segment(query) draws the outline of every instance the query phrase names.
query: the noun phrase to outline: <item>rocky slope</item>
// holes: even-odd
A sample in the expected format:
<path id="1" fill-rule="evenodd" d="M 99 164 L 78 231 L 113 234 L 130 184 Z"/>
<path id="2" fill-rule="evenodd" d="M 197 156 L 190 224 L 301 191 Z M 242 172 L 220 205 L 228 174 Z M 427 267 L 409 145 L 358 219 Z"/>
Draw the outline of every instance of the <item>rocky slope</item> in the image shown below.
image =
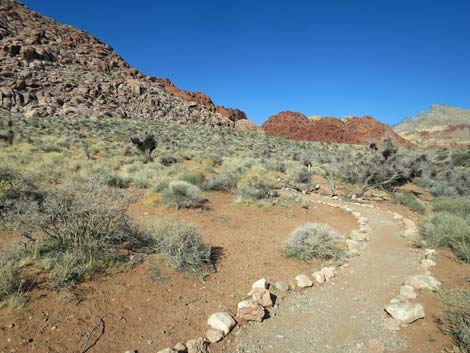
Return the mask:
<path id="1" fill-rule="evenodd" d="M 276 136 L 281 136 L 298 140 L 303 140 L 327 142 L 336 142 L 352 144 L 382 143 L 385 137 L 390 137 L 396 145 L 409 147 L 413 144 L 401 137 L 386 125 L 381 123 L 370 116 L 366 116 L 361 118 L 355 117 L 349 117 L 344 119 L 340 119 L 332 117 L 315 117 L 310 119 L 301 113 L 295 112 L 285 111 L 270 117 L 263 125 L 264 131 L 268 134 Z"/>
<path id="2" fill-rule="evenodd" d="M 405 119 L 394 127 L 395 131 L 404 137 L 418 144 L 425 146 L 451 146 L 470 145 L 470 109 L 465 109 L 436 104 L 433 104 L 431 109 L 415 116 L 411 117 Z"/>
<path id="3" fill-rule="evenodd" d="M 109 46 L 86 32 L 59 23 L 35 12 L 13 0 L 0 0 L 0 107 L 14 113 L 22 113 L 26 116 L 60 116 L 79 115 L 95 117 L 102 116 L 113 116 L 130 118 L 153 119 L 189 124 L 197 123 L 211 126 L 234 127 L 236 121 L 246 119 L 246 115 L 241 111 L 214 105 L 209 97 L 201 93 L 193 93 L 180 90 L 167 79 L 159 79 L 145 75 L 130 66 Z"/>

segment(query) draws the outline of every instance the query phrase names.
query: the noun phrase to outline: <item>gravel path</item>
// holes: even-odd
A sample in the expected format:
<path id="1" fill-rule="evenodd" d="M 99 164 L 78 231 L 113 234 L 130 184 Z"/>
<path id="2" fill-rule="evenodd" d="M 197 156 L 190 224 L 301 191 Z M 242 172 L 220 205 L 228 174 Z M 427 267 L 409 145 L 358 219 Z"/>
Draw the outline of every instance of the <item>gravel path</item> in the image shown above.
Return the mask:
<path id="1" fill-rule="evenodd" d="M 339 271 L 337 278 L 321 286 L 317 286 L 300 293 L 291 293 L 270 312 L 271 318 L 262 323 L 250 323 L 236 332 L 233 347 L 226 352 L 237 353 L 260 353 L 264 352 L 277 353 L 293 352 L 297 353 L 352 352 L 383 352 L 382 343 L 386 351 L 397 352 L 407 344 L 399 338 L 397 332 L 384 329 L 383 324 L 384 313 L 383 306 L 393 297 L 397 295 L 401 284 L 406 277 L 418 272 L 419 257 L 404 238 L 400 238 L 401 222 L 396 220 L 387 212 L 374 208 L 368 208 L 347 203 L 349 207 L 369 219 L 369 225 L 372 230 L 371 239 L 365 249 L 361 251 L 360 256 L 349 260 L 349 265 Z M 344 206 L 344 202 L 338 201 L 337 204 Z"/>

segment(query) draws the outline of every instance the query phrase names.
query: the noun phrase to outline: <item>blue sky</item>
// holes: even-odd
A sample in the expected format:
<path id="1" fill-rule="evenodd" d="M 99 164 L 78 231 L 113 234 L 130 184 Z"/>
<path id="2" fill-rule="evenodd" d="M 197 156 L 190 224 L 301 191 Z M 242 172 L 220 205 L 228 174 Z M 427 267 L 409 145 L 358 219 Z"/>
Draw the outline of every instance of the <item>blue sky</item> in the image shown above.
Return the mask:
<path id="1" fill-rule="evenodd" d="M 434 103 L 470 108 L 470 1 L 397 0 L 249 1 L 200 0 L 196 1 L 106 0 L 24 0 L 25 5 L 59 21 L 86 30 L 109 44 L 132 65 L 146 74 L 169 78 L 181 89 L 203 92 L 211 96 L 215 103 L 244 110 L 251 120 L 261 124 L 271 115 L 284 110 L 299 111 L 307 115 L 325 115 L 342 117 L 346 115 L 372 115 L 383 122 L 394 124 L 403 118 L 428 109 Z"/>

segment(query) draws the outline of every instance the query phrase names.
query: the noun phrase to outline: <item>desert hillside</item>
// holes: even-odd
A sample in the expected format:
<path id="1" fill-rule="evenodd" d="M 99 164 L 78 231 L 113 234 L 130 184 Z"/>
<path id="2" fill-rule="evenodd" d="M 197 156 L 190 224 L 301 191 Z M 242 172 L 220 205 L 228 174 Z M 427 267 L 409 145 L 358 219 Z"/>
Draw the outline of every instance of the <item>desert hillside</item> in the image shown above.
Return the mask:
<path id="1" fill-rule="evenodd" d="M 318 117 L 309 119 L 302 113 L 286 111 L 272 116 L 263 124 L 263 128 L 267 134 L 301 140 L 355 144 L 382 143 L 387 136 L 397 145 L 410 147 L 413 144 L 401 137 L 386 125 L 369 116 L 361 118 L 355 117 L 349 117 L 341 120 L 333 117 Z"/>
<path id="2" fill-rule="evenodd" d="M 207 95 L 180 90 L 167 79 L 159 79 L 145 75 L 130 66 L 108 45 L 84 31 L 62 24 L 35 12 L 13 0 L 7 0 L 0 3 L 0 99 L 0 107 L 10 111 L 23 113 L 26 117 L 61 116 L 79 115 L 93 117 L 108 116 L 143 119 L 154 119 L 189 124 L 202 124 L 212 126 L 233 127 L 238 120 L 247 118 L 243 112 L 215 105 Z"/>
<path id="3" fill-rule="evenodd" d="M 433 104 L 430 110 L 424 112 L 412 117 L 408 117 L 394 127 L 394 130 L 402 136 L 420 145 L 427 146 L 447 146 L 470 145 L 470 109 L 465 109 L 443 105 Z"/>

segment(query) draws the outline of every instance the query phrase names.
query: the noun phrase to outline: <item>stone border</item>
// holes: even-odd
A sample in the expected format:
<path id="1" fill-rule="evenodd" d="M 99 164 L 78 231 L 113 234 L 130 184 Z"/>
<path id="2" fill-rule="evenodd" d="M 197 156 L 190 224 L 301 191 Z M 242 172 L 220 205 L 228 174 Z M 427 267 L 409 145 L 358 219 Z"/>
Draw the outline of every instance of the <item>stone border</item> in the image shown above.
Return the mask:
<path id="1" fill-rule="evenodd" d="M 228 312 L 218 312 L 210 315 L 207 322 L 209 327 L 204 337 L 189 340 L 186 344 L 180 343 L 176 344 L 173 348 L 168 348 L 158 351 L 158 353 L 208 353 L 209 345 L 220 341 L 226 337 L 238 323 L 234 317 Z M 269 289 L 272 287 L 281 292 L 288 292 L 290 288 L 288 283 L 281 281 L 276 281 L 271 287 L 265 278 L 261 278 L 252 284 L 251 290 L 247 295 L 252 297 L 238 303 L 237 308 L 237 319 L 244 321 L 251 321 L 262 322 L 265 318 L 267 308 L 273 307 L 273 297 Z M 360 230 L 354 230 L 350 233 L 349 238 L 345 238 L 344 241 L 348 249 L 347 253 L 351 257 L 360 255 L 360 251 L 364 249 L 370 239 L 372 231 L 368 224 L 369 220 L 358 212 L 345 205 L 338 205 L 329 202 L 313 200 L 308 200 L 312 203 L 319 203 L 332 208 L 339 208 L 351 214 L 356 220 Z M 337 269 L 334 265 L 320 269 L 311 273 L 310 277 L 304 274 L 297 275 L 294 279 L 297 288 L 303 289 L 324 284 L 337 276 Z M 356 202 L 352 204 L 375 209 L 375 205 L 361 204 Z M 341 268 L 348 266 L 347 262 L 340 267 Z M 127 351 L 133 353 L 138 351 Z"/>

